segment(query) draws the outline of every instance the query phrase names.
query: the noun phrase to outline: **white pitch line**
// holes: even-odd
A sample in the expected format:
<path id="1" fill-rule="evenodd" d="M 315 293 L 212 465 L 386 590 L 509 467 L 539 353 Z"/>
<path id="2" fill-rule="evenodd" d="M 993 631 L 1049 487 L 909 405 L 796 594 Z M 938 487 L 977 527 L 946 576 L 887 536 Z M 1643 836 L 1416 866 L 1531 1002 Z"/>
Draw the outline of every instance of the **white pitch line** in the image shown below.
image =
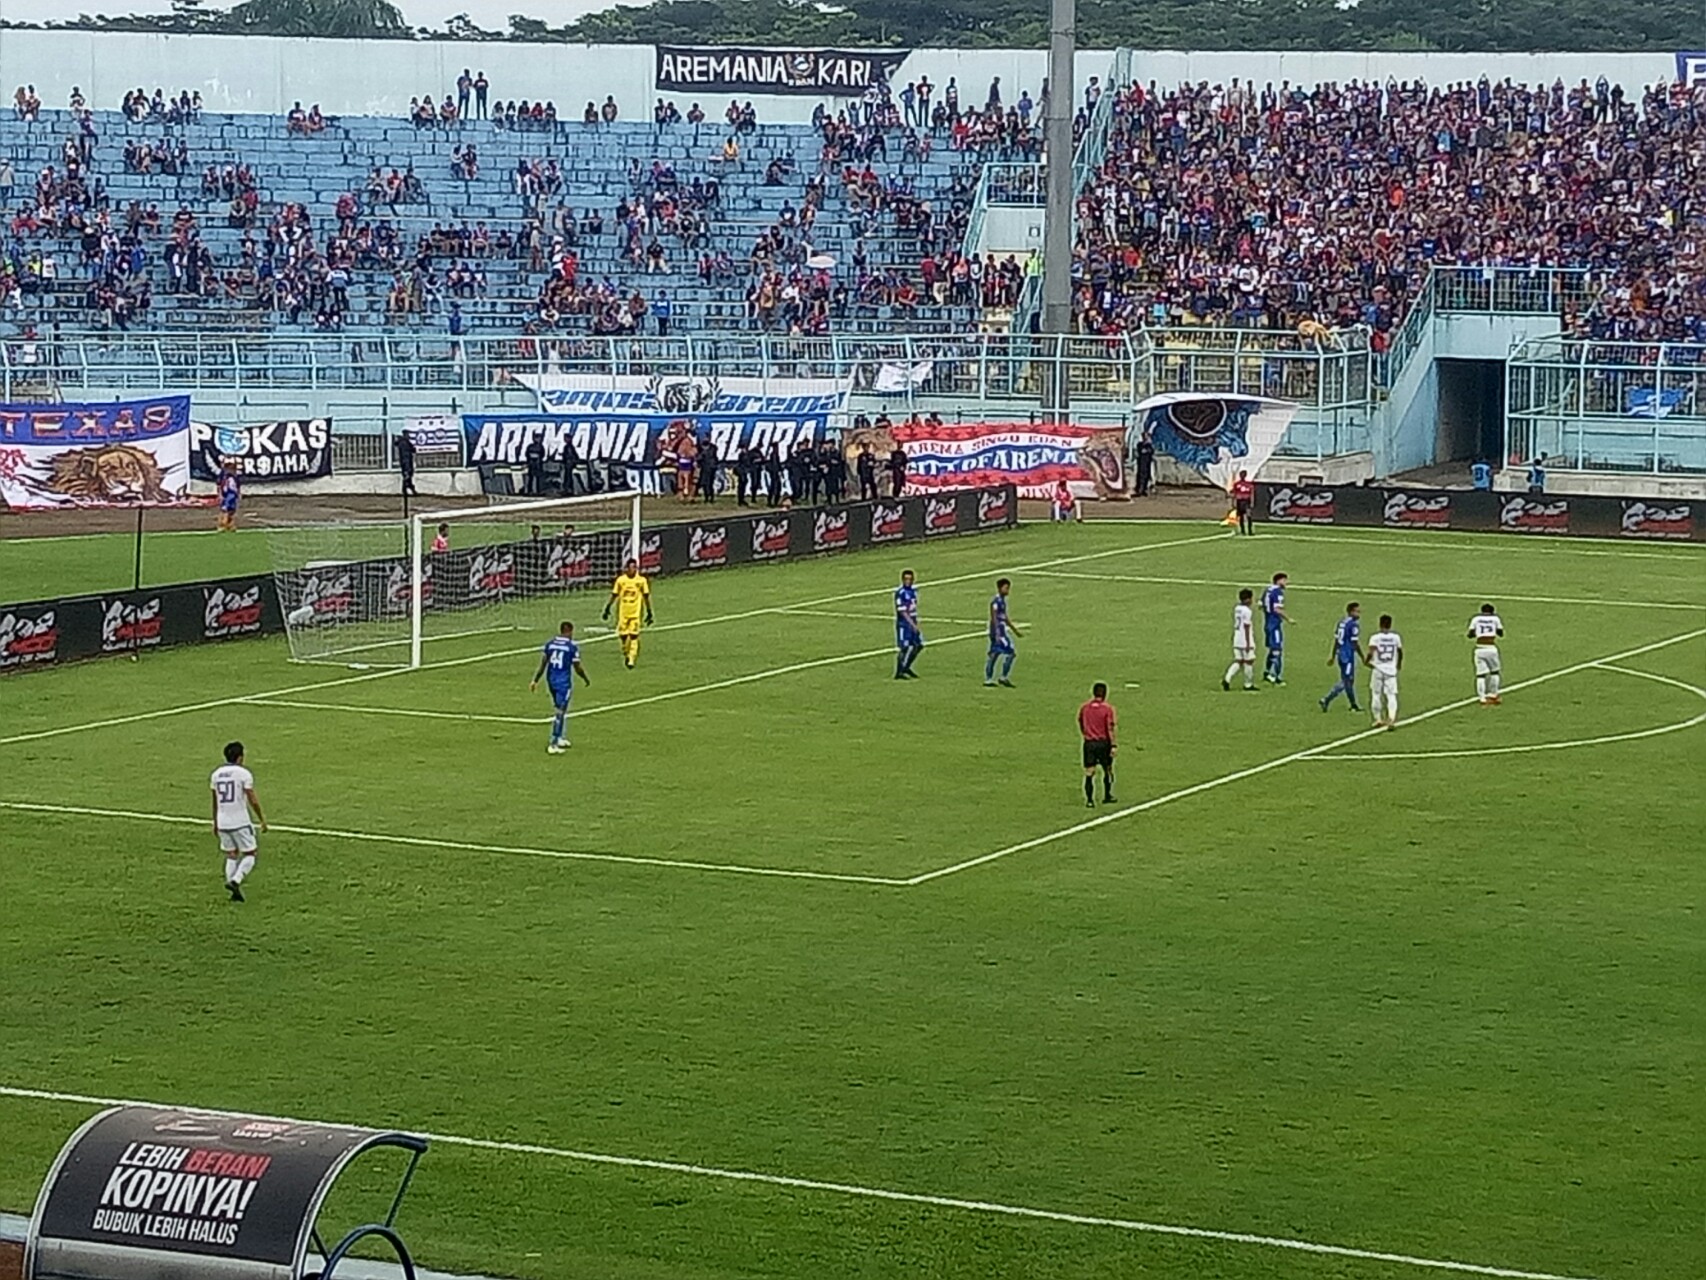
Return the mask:
<path id="1" fill-rule="evenodd" d="M 258 697 L 242 699 L 241 705 L 315 711 L 330 711 L 372 715 L 537 726 L 551 723 L 551 717 L 531 717 L 434 711 L 429 710 Z"/>
<path id="2" fill-rule="evenodd" d="M 895 615 L 861 614 L 821 610 L 788 608 L 780 611 L 790 616 L 805 616 L 878 622 L 893 622 Z M 932 615 L 922 620 L 928 623 L 943 623 L 957 625 L 986 625 L 988 619 L 970 619 L 937 617 Z"/>
<path id="3" fill-rule="evenodd" d="M 909 878 L 904 883 L 912 887 L 1058 841 L 1177 801 L 1328 752 L 1388 732 L 1384 729 L 1371 727 L 1335 740 L 1310 747 L 1158 796 L 1029 840 Z M 1673 637 L 1573 665 L 1506 686 L 1504 692 L 1516 692 L 1591 668 L 1615 662 L 1706 636 L 1706 627 Z M 1470 697 L 1436 707 L 1400 721 L 1406 727 L 1480 702 L 1477 697 Z"/>
<path id="4" fill-rule="evenodd" d="M 370 652 L 381 649 L 407 647 L 410 643 L 410 637 L 404 637 L 365 643 L 331 651 L 326 658 L 291 660 L 309 664 L 334 665 L 349 665 L 342 661 L 342 655 Z M 445 641 L 514 631 L 518 629 L 513 623 L 490 626 L 427 636 L 423 635 L 423 643 L 440 643 Z"/>
<path id="5" fill-rule="evenodd" d="M 563 850 L 489 844 L 400 835 L 269 823 L 266 831 L 309 837 L 493 855 L 524 856 L 563 860 L 601 862 L 754 876 L 843 882 L 895 887 L 905 887 L 906 881 L 897 878 L 805 870 L 716 863 L 578 850 Z M 19 801 L 0 801 L 0 810 L 206 827 L 210 821 L 206 818 L 102 808 Z"/>
<path id="6" fill-rule="evenodd" d="M 1471 535 L 1476 541 L 1445 541 L 1442 531 L 1412 530 L 1410 538 L 1383 538 L 1307 533 L 1298 528 L 1262 524 L 1263 536 L 1306 542 L 1335 542 L 1369 546 L 1393 546 L 1415 549 L 1469 551 L 1522 549 L 1556 555 L 1572 555 L 1622 559 L 1639 558 L 1684 563 L 1692 559 L 1699 563 L 1706 563 L 1706 554 L 1685 544 L 1670 544 L 1649 540 L 1573 536 Z M 1612 550 L 1575 545 L 1584 542 L 1611 544 L 1628 550 Z M 1667 552 L 1651 549 L 1669 544 L 1674 550 Z"/>
<path id="7" fill-rule="evenodd" d="M 0 737 L 0 747 L 234 705 L 257 698 L 280 697 L 402 675 L 413 671 L 442 670 L 500 658 L 536 653 L 538 645 L 526 646 L 422 664 L 420 668 L 398 667 L 330 680 L 301 684 L 269 691 L 257 691 L 144 712 Z M 1228 538 L 1231 533 L 1216 533 L 1154 543 L 1146 543 L 1015 566 L 997 566 L 920 584 L 933 587 L 984 578 L 996 573 L 1020 573 L 1120 555 L 1131 554 Z M 782 614 L 793 608 L 805 608 L 891 594 L 893 587 L 883 586 L 782 605 L 765 607 L 650 627 L 649 632 L 673 631 Z M 595 636 L 588 643 L 609 637 Z"/>
<path id="8" fill-rule="evenodd" d="M 572 710 L 571 722 L 593 715 L 663 702 L 729 688 L 808 670 L 894 654 L 893 645 L 796 663 L 709 683 L 698 684 L 645 697 Z M 244 699 L 246 705 L 464 721 L 536 725 L 548 723 L 548 718 L 507 716 L 370 706 L 366 705 L 311 702 L 260 697 Z M 929 643 L 941 645 L 980 637 L 986 632 L 978 631 L 949 636 Z"/>
<path id="9" fill-rule="evenodd" d="M 1585 1280 L 1567 1275 L 1330 1244 L 1276 1236 L 1127 1219 L 978 1200 L 652 1158 L 613 1155 L 531 1143 L 514 1142 L 411 1130 L 429 1142 L 508 1154 L 539 1156 L 583 1163 L 761 1185 L 1072 1225 L 1277 1249 L 1509 1280 Z M 189 1109 L 204 1115 L 226 1117 L 249 1114 L 215 1109 L 12 1086 L 0 1086 L 0 1097 L 97 1107 L 135 1106 L 159 1109 Z M 277 1117 L 291 1123 L 334 1123 Z M 336 1122 L 342 1127 L 365 1127 Z"/>
<path id="10" fill-rule="evenodd" d="M 1580 748 L 1661 736 L 1691 728 L 1706 722 L 1706 711 L 1689 719 L 1649 729 L 1570 740 L 1484 748 L 1409 752 L 1356 752 L 1310 757 L 1317 762 L 1357 762 L 1367 760 L 1410 760 L 1456 758 L 1520 754 Z M 1648 679 L 1684 690 L 1706 701 L 1706 689 L 1655 673 L 1619 666 L 1609 662 L 1593 663 L 1594 668 Z"/>
<path id="11" fill-rule="evenodd" d="M 1667 602 L 1518 595 L 1495 592 L 1476 594 L 1469 593 L 1318 583 L 1299 579 L 1288 584 L 1301 589 L 1361 594 L 1366 598 L 1390 596 L 1476 601 L 1492 596 L 1503 602 L 1510 602 L 1587 607 L 1599 606 L 1706 612 L 1706 602 Z M 1035 570 L 1032 576 L 1057 579 L 1223 588 L 1240 588 L 1251 585 L 1246 581 L 1115 574 L 1093 574 L 1065 571 Z"/>

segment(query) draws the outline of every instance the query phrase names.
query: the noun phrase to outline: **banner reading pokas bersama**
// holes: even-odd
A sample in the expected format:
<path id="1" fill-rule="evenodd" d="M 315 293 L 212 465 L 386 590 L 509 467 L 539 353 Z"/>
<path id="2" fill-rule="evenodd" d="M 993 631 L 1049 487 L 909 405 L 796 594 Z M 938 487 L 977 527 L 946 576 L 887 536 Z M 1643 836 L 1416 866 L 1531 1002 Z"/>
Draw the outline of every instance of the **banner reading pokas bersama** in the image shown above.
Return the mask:
<path id="1" fill-rule="evenodd" d="M 522 464 L 528 443 L 540 438 L 550 459 L 562 457 L 564 440 L 570 440 L 581 463 L 623 463 L 649 468 L 684 435 L 710 436 L 725 464 L 741 449 L 752 445 L 767 452 L 773 443 L 785 457 L 801 438 L 819 444 L 845 412 L 849 386 L 832 379 L 766 379 L 746 377 L 649 378 L 629 376 L 522 374 L 513 379 L 537 395 L 540 411 L 528 414 L 465 414 L 463 420 L 469 466 Z"/>
<path id="2" fill-rule="evenodd" d="M 231 463 L 245 482 L 275 482 L 321 478 L 332 475 L 331 421 L 324 417 L 287 420 L 232 427 L 195 422 L 191 427 L 191 465 L 193 477 L 200 480 L 215 480 L 224 464 Z"/>
<path id="3" fill-rule="evenodd" d="M 15 510 L 175 505 L 195 502 L 190 493 L 190 401 L 188 396 L 163 396 L 146 399 L 95 403 L 0 404 L 0 502 Z"/>

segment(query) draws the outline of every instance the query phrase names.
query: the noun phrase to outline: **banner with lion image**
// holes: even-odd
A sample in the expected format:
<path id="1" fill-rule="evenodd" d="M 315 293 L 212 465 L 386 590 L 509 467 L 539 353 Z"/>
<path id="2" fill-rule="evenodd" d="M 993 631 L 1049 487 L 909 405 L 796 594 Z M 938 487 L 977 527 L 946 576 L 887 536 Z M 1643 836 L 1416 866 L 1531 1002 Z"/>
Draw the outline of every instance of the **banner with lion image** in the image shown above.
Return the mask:
<path id="1" fill-rule="evenodd" d="M 853 429 L 842 436 L 850 466 L 867 443 L 882 464 L 896 445 L 906 452 L 908 490 L 948 490 L 1014 484 L 1024 498 L 1048 498 L 1058 481 L 1065 479 L 1075 494 L 1109 501 L 1130 498 L 1131 488 L 1123 428 L 1088 425 L 1024 423 L 930 423 L 912 420 L 883 428 Z"/>
<path id="2" fill-rule="evenodd" d="M 144 399 L 92 403 L 0 404 L 0 503 L 13 510 L 190 505 L 199 501 L 190 495 L 190 397 L 161 396 Z"/>

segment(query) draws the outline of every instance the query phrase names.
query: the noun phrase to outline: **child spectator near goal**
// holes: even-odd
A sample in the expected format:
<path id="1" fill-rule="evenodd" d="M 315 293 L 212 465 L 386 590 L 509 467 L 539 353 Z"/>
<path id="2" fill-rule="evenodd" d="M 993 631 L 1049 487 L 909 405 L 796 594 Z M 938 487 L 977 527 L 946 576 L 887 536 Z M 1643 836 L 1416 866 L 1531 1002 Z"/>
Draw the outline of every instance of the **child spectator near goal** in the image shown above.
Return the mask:
<path id="1" fill-rule="evenodd" d="M 219 511 L 217 525 L 218 531 L 234 531 L 237 523 L 237 515 L 240 498 L 240 481 L 234 464 L 226 460 L 222 465 L 217 484 Z"/>
<path id="2" fill-rule="evenodd" d="M 1051 498 L 1051 517 L 1054 522 L 1081 521 L 1082 513 L 1066 479 L 1061 479 L 1056 482 Z"/>

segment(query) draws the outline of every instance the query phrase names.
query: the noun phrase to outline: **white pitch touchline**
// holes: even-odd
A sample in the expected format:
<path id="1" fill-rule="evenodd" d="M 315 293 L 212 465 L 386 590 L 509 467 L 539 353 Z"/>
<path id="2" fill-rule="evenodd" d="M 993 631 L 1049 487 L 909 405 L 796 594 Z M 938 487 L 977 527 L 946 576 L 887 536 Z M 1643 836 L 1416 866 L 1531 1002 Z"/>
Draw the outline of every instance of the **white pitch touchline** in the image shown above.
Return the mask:
<path id="1" fill-rule="evenodd" d="M 1255 776 L 1387 732 L 1381 728 L 1369 728 L 1324 744 L 1319 744 L 1171 792 L 992 852 L 907 879 L 908 888 L 1076 835 L 1249 777 Z M 1706 627 L 1597 659 L 1589 660 L 1506 686 L 1504 692 L 1514 692 L 1582 671 L 1706 636 Z M 1410 725 L 1478 703 L 1478 698 L 1470 697 L 1436 707 L 1400 721 L 1400 725 Z"/>
<path id="2" fill-rule="evenodd" d="M 308 837 L 494 855 L 523 856 L 770 877 L 855 883 L 904 888 L 906 881 L 896 878 L 831 872 L 717 863 L 579 850 L 564 850 L 488 844 L 412 836 L 268 823 L 267 831 Z M 104 808 L 19 801 L 0 801 L 0 810 L 207 827 L 207 817 L 193 817 Z"/>
<path id="3" fill-rule="evenodd" d="M 243 699 L 240 705 L 311 711 L 329 711 L 384 716 L 538 726 L 551 723 L 551 717 L 538 716 L 532 717 L 434 711 L 430 710 L 257 697 Z"/>
<path id="4" fill-rule="evenodd" d="M 447 669 L 500 658 L 536 653 L 538 645 L 529 646 L 425 663 L 419 668 L 399 667 L 267 691 L 253 692 L 167 708 L 0 737 L 0 747 L 97 729 L 108 728 L 232 705 L 257 698 L 280 697 L 397 676 L 416 671 Z M 984 578 L 995 573 L 1021 573 L 1061 565 L 1223 539 L 1235 535 L 1224 532 L 1154 543 L 1146 543 L 1015 566 L 998 566 L 920 584 L 933 587 Z M 839 603 L 850 600 L 890 594 L 894 588 L 885 586 L 809 600 L 654 626 L 649 632 L 680 630 L 785 613 L 788 609 Z M 609 637 L 591 637 L 589 643 Z"/>
<path id="5" fill-rule="evenodd" d="M 572 721 L 589 716 L 667 701 L 756 682 L 802 671 L 894 654 L 893 646 L 865 650 L 797 663 L 714 682 L 699 684 L 646 697 L 588 707 L 571 713 Z M 548 719 L 369 706 L 365 705 L 288 701 L 264 697 L 244 699 L 244 705 L 288 707 L 297 709 L 336 711 L 363 714 L 534 725 L 546 723 Z M 945 644 L 981 637 L 986 632 L 978 631 L 949 636 L 930 643 Z"/>
<path id="6" fill-rule="evenodd" d="M 1296 527 L 1283 527 L 1263 524 L 1263 535 L 1305 542 L 1338 542 L 1369 546 L 1376 545 L 1478 552 L 1483 549 L 1540 551 L 1545 554 L 1590 556 L 1623 559 L 1638 558 L 1683 563 L 1692 560 L 1706 564 L 1706 554 L 1682 544 L 1673 544 L 1674 551 L 1664 552 L 1649 549 L 1635 550 L 1636 545 L 1648 548 L 1665 544 L 1649 541 L 1616 538 L 1523 536 L 1508 534 L 1495 538 L 1482 534 L 1473 535 L 1478 542 L 1446 542 L 1439 531 L 1413 530 L 1409 538 L 1383 538 L 1307 533 Z M 1617 551 L 1574 545 L 1581 542 L 1594 542 L 1629 548 Z"/>
<path id="7" fill-rule="evenodd" d="M 306 664 L 333 665 L 349 665 L 342 662 L 343 655 L 367 652 L 390 648 L 407 647 L 410 643 L 409 636 L 356 645 L 332 651 L 324 658 L 298 660 L 293 658 L 289 661 Z M 432 643 L 514 631 L 518 629 L 514 624 L 503 624 L 452 632 L 440 635 L 423 636 L 423 643 Z"/>
<path id="8" fill-rule="evenodd" d="M 1407 760 L 1456 758 L 1520 754 L 1580 748 L 1655 737 L 1687 729 L 1706 722 L 1706 711 L 1686 720 L 1648 729 L 1579 739 L 1486 748 L 1408 752 L 1348 753 L 1327 754 L 1311 757 L 1316 762 L 1337 762 L 1373 760 Z M 1691 692 L 1706 701 L 1706 689 L 1655 673 L 1601 662 L 1594 664 L 1594 668 L 1648 679 Z"/>
<path id="9" fill-rule="evenodd" d="M 576 1162 L 770 1186 L 1073 1225 L 1271 1248 L 1512 1280 L 1584 1280 L 1559 1274 L 1433 1258 L 1251 1233 L 1125 1219 L 806 1178 L 651 1158 L 612 1155 L 544 1145 L 434 1133 L 401 1127 L 431 1142 L 501 1153 L 540 1156 Z M 0 1097 L 98 1107 L 126 1106 L 192 1110 L 204 1115 L 226 1117 L 249 1114 L 208 1108 L 0 1085 Z M 334 1123 L 277 1117 L 290 1123 Z M 341 1128 L 366 1128 L 338 1121 Z"/>
<path id="10" fill-rule="evenodd" d="M 135 536 L 133 530 L 75 534 L 19 536 L 12 544 L 20 547 L 36 542 L 55 542 L 112 538 L 124 540 L 128 543 Z M 172 530 L 146 531 L 145 536 L 150 541 L 160 538 L 195 536 L 219 536 L 227 531 L 217 529 L 198 529 L 194 530 Z M 239 538 L 253 539 L 259 536 L 257 532 L 239 531 Z"/>
<path id="11" fill-rule="evenodd" d="M 1613 599 L 1589 599 L 1543 596 L 1513 595 L 1495 591 L 1478 595 L 1467 593 L 1319 583 L 1300 579 L 1287 585 L 1301 589 L 1362 594 L 1366 597 L 1377 598 L 1383 595 L 1473 601 L 1492 595 L 1502 602 L 1510 602 L 1576 606 L 1602 606 L 1706 612 L 1706 603 L 1660 602 Z M 1031 576 L 1072 580 L 1126 582 L 1144 584 L 1236 588 L 1251 585 L 1246 581 L 1185 578 L 1139 575 L 1091 574 L 1066 571 L 1037 570 Z"/>
<path id="12" fill-rule="evenodd" d="M 790 616 L 805 616 L 877 622 L 894 622 L 894 614 L 879 615 L 809 609 L 788 608 L 780 611 Z M 921 620 L 925 623 L 943 623 L 957 625 L 986 625 L 988 619 L 972 619 L 937 617 L 933 615 Z"/>

